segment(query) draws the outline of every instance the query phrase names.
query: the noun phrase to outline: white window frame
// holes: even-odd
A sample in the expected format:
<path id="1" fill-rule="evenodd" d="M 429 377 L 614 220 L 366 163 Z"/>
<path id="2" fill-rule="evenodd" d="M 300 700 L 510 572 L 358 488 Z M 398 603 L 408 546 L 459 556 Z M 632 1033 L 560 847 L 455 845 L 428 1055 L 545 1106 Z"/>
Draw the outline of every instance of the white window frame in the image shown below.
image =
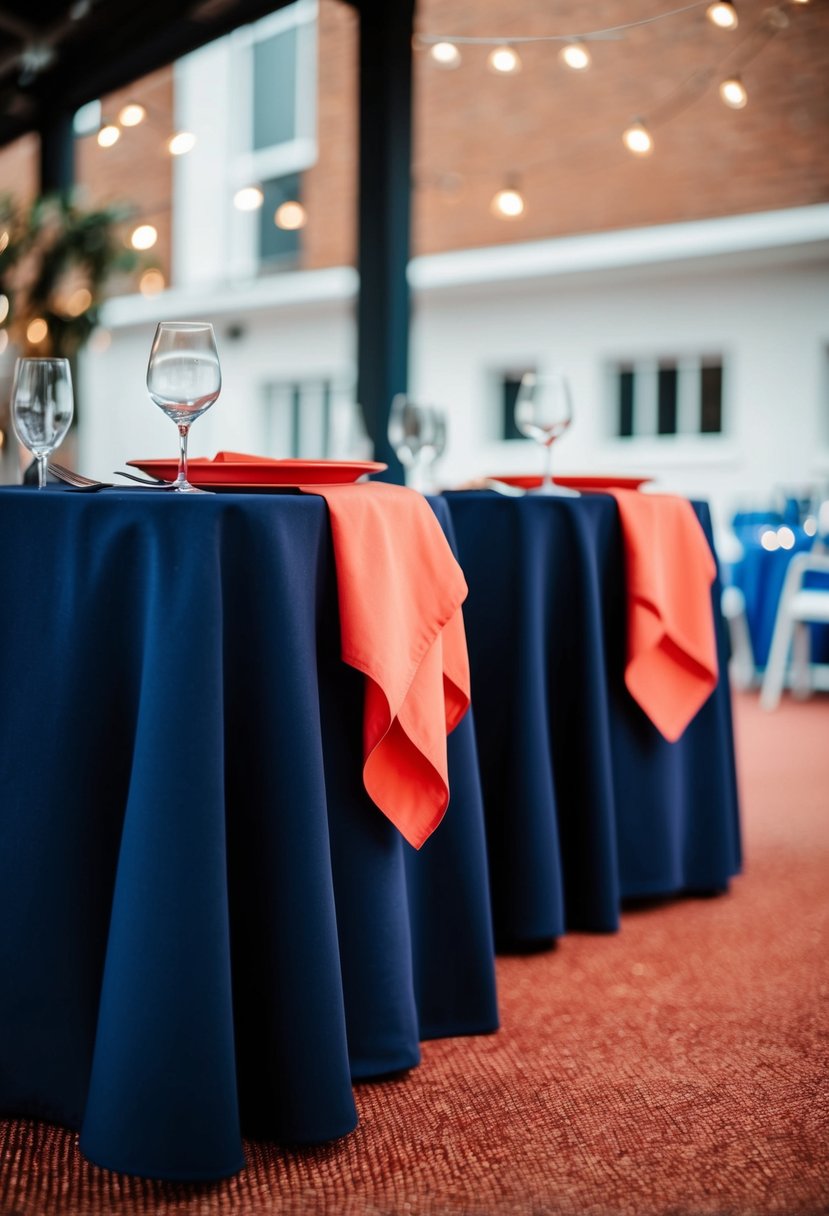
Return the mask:
<path id="1" fill-rule="evenodd" d="M 607 437 L 613 442 L 625 445 L 649 442 L 661 444 L 693 439 L 708 443 L 717 443 L 729 438 L 729 414 L 726 385 L 729 359 L 726 351 L 685 351 L 656 354 L 651 351 L 605 357 Z M 705 433 L 700 430 L 701 413 L 702 369 L 713 359 L 717 359 L 722 370 L 721 431 Z M 677 429 L 673 434 L 659 434 L 657 429 L 658 413 L 658 371 L 661 364 L 673 364 L 677 370 Z M 619 369 L 623 366 L 630 366 L 634 373 L 634 398 L 633 403 L 634 433 L 629 436 L 619 436 Z M 645 425 L 637 424 L 636 420 L 644 417 Z"/>
<path id="2" fill-rule="evenodd" d="M 258 250 L 259 212 L 239 212 L 232 204 L 232 197 L 240 188 L 310 168 L 317 161 L 317 46 L 318 0 L 296 0 L 296 2 L 251 25 L 240 28 L 231 35 L 230 144 L 228 162 L 228 189 L 231 201 L 230 263 L 232 276 L 238 278 L 254 278 L 260 269 Z M 256 44 L 292 28 L 297 30 L 297 60 L 295 104 L 296 129 L 294 138 L 263 149 L 253 150 L 254 93 L 253 52 Z"/>

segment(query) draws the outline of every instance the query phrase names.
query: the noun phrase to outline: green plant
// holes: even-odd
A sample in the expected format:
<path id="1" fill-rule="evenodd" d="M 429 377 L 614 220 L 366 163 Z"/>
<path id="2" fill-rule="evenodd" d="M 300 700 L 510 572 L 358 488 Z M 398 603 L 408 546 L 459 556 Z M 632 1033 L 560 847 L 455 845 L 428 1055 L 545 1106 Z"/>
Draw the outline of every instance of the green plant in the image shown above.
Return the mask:
<path id="1" fill-rule="evenodd" d="M 131 213 L 123 207 L 113 206 L 84 211 L 68 197 L 42 197 L 27 208 L 19 207 L 10 195 L 0 197 L 0 328 L 5 329 L 21 354 L 72 356 L 85 344 L 98 322 L 104 286 L 113 274 L 131 271 L 138 263 L 137 255 L 123 244 L 120 227 Z"/>

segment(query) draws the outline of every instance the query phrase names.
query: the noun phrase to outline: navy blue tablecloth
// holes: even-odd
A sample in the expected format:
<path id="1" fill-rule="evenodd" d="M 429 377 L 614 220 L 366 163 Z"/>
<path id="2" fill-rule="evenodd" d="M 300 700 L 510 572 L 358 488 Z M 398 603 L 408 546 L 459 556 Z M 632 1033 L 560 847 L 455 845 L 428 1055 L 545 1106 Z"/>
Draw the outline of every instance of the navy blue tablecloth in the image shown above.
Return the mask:
<path id="1" fill-rule="evenodd" d="M 617 505 L 610 496 L 508 498 L 493 492 L 447 493 L 461 562 L 470 588 L 465 611 L 488 840 L 496 940 L 506 944 L 555 938 L 570 930 L 615 930 L 624 898 L 722 890 L 740 867 L 740 844 L 729 691 L 725 677 L 677 743 L 667 743 L 630 696 L 624 684 L 626 612 L 623 548 Z M 713 589 L 721 673 L 726 673 L 726 645 L 717 584 Z M 710 541 L 708 507 L 695 506 Z"/>
<path id="2" fill-rule="evenodd" d="M 320 498 L 290 495 L 181 497 L 141 490 L 109 490 L 94 495 L 4 487 L 0 492 L 0 640 L 0 1112 L 45 1118 L 80 1130 L 82 1151 L 111 1169 L 163 1178 L 205 1179 L 230 1174 L 243 1165 L 241 1133 L 294 1143 L 338 1138 L 356 1125 L 351 1081 L 417 1065 L 420 1038 L 492 1031 L 497 1024 L 483 820 L 471 714 L 450 737 L 451 804 L 443 824 L 417 855 L 366 797 L 361 780 L 362 677 L 341 662 L 334 567 L 326 506 Z"/>

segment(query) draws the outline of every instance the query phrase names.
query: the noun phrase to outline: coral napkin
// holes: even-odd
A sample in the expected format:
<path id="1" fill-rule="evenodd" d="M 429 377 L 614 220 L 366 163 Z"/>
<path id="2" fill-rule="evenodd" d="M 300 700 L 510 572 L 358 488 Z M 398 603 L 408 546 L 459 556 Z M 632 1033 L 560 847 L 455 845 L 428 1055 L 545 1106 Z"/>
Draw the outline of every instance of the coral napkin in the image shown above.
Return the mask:
<path id="1" fill-rule="evenodd" d="M 716 575 L 716 565 L 707 540 L 690 503 L 682 498 L 610 489 L 618 504 L 624 539 L 628 602 L 626 685 L 631 694 L 666 739 L 676 742 L 716 685 L 719 677 L 710 587 Z"/>
<path id="2" fill-rule="evenodd" d="M 441 821 L 449 801 L 447 738 L 469 706 L 469 668 L 461 605 L 467 594 L 466 582 L 433 511 L 421 494 L 383 482 L 331 486 L 306 486 L 302 490 L 325 497 L 330 515 L 337 575 L 343 660 L 366 676 L 363 730 L 364 784 L 369 796 L 414 847 L 419 848 Z"/>

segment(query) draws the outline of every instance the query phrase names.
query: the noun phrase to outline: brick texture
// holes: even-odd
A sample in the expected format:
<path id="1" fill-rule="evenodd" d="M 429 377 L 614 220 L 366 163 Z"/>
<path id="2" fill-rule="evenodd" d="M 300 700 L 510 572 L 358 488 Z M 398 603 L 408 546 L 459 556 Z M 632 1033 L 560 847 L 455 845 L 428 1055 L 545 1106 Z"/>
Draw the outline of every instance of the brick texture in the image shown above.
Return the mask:
<path id="1" fill-rule="evenodd" d="M 738 0 L 740 26 L 733 32 L 718 31 L 705 18 L 704 7 L 626 32 L 623 39 L 591 42 L 593 66 L 584 73 L 571 72 L 558 61 L 558 43 L 536 43 L 520 47 L 524 69 L 514 77 L 498 77 L 485 68 L 486 48 L 465 46 L 460 69 L 440 70 L 421 47 L 415 58 L 413 249 L 417 254 L 829 202 L 829 4 L 782 4 L 786 28 L 769 37 L 767 0 Z M 353 263 L 355 257 L 358 21 L 353 9 L 339 0 L 320 0 L 317 164 L 305 175 L 304 192 L 310 221 L 303 235 L 302 267 L 312 268 Z M 154 223 L 160 239 L 143 264 L 169 269 L 171 165 L 164 143 L 172 128 L 173 77 L 168 67 L 103 101 L 107 117 L 133 96 L 148 107 L 148 122 L 124 133 L 113 149 L 101 150 L 91 136 L 78 141 L 78 181 L 89 202 L 130 200 L 138 222 Z M 420 0 L 417 29 L 423 34 L 515 36 L 575 32 L 612 26 L 663 11 L 640 0 L 596 0 L 586 14 L 583 0 L 561 0 L 553 10 L 546 0 Z M 29 137 L 0 152 L 0 186 L 30 196 L 36 184 L 36 144 Z M 518 183 L 527 203 L 524 216 L 512 222 L 495 218 L 488 209 L 493 194 L 510 179 Z M 650 125 L 656 146 L 648 158 L 633 157 L 621 144 L 622 129 L 637 116 Z M 750 98 L 745 110 L 732 111 L 718 99 L 719 80 L 740 71 Z"/>

